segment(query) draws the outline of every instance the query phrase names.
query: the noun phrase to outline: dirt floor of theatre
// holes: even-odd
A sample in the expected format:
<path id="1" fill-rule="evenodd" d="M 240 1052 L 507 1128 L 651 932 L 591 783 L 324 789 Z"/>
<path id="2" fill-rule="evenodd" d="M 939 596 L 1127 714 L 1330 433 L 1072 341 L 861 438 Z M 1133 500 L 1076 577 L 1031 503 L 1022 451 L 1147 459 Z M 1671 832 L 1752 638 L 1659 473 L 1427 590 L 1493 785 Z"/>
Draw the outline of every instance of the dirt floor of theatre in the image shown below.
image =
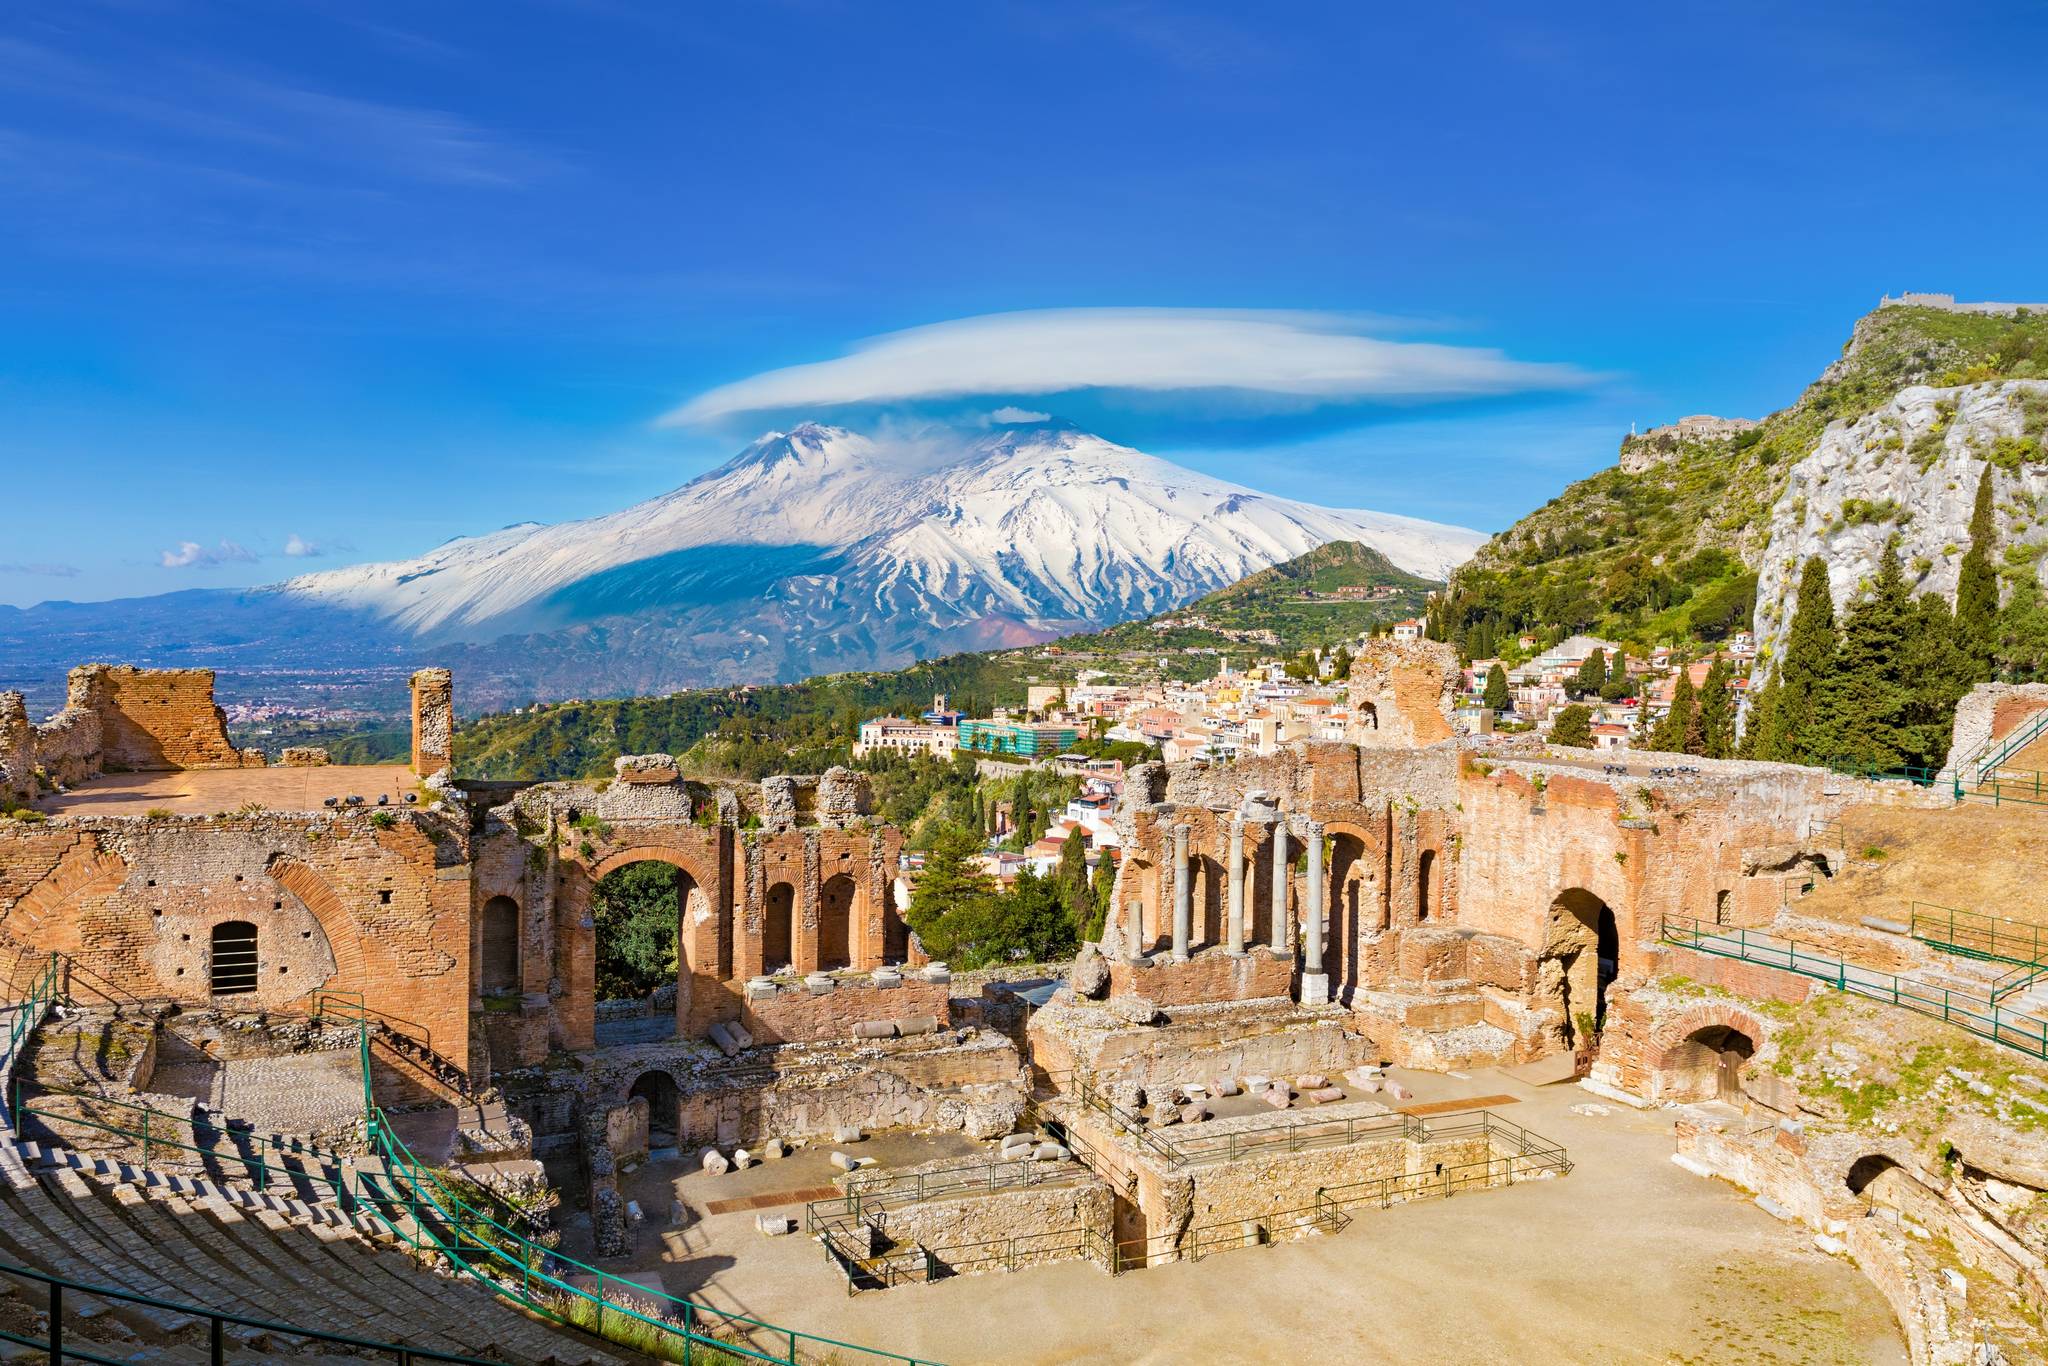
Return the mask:
<path id="1" fill-rule="evenodd" d="M 802 1201 L 826 1195 L 833 1172 L 823 1140 L 781 1161 L 712 1178 L 681 1158 L 644 1164 L 621 1184 L 649 1213 L 630 1255 L 603 1264 L 719 1308 L 958 1366 L 991 1361 L 1038 1366 L 1121 1363 L 1357 1361 L 1625 1363 L 1642 1362 L 1905 1363 L 1907 1356 L 1889 1307 L 1852 1264 L 1816 1250 L 1810 1232 L 1773 1218 L 1733 1186 L 1692 1175 L 1671 1163 L 1673 1110 L 1634 1111 L 1568 1084 L 1534 1087 L 1498 1071 L 1464 1077 L 1398 1072 L 1420 1103 L 1495 1097 L 1495 1111 L 1567 1146 L 1576 1165 L 1571 1176 L 1385 1209 L 1361 1208 L 1344 1232 L 1110 1277 L 1091 1263 L 1074 1262 L 846 1296 L 844 1282 L 808 1236 L 763 1237 L 753 1221 L 762 1210 L 802 1215 Z M 857 1150 L 884 1169 L 983 1151 L 957 1134 L 874 1134 Z M 587 1222 L 565 1207 L 565 1253 L 587 1253 Z M 668 1222 L 675 1200 L 687 1206 L 680 1227 Z"/>

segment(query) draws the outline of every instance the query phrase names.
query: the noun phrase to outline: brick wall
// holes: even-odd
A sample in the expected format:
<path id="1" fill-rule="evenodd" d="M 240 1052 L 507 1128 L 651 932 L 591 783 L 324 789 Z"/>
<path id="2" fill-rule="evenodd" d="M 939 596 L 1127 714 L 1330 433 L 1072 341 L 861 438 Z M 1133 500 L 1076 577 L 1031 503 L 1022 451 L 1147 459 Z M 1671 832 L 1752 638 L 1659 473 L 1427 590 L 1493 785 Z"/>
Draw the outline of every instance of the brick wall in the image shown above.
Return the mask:
<path id="1" fill-rule="evenodd" d="M 229 742 L 224 714 L 214 703 L 214 671 L 207 669 L 156 670 L 88 663 L 70 673 L 67 709 L 90 712 L 99 718 L 101 765 L 106 770 L 143 771 L 258 766 L 264 762 L 260 752 L 238 750 Z"/>

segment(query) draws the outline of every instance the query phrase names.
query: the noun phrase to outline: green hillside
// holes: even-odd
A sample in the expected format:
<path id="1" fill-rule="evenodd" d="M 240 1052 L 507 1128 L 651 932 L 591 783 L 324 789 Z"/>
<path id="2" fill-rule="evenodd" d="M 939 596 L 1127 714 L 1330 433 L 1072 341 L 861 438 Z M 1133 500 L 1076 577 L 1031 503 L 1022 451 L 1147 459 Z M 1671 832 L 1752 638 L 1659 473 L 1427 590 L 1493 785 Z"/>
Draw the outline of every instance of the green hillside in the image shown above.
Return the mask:
<path id="1" fill-rule="evenodd" d="M 1932 308 L 1892 306 L 1859 320 L 1842 354 L 1790 405 L 1745 431 L 1701 439 L 1652 438 L 1623 443 L 1624 452 L 1648 467 L 1633 471 L 1613 466 L 1576 483 L 1488 543 L 1454 578 L 1430 613 L 1431 634 L 1485 656 L 1527 631 L 1548 642 L 1579 630 L 1645 645 L 1716 641 L 1749 623 L 1769 510 L 1783 488 L 1786 467 L 1811 449 L 1828 424 L 1869 413 L 1905 386 L 2048 377 L 2048 316 L 1991 317 Z"/>

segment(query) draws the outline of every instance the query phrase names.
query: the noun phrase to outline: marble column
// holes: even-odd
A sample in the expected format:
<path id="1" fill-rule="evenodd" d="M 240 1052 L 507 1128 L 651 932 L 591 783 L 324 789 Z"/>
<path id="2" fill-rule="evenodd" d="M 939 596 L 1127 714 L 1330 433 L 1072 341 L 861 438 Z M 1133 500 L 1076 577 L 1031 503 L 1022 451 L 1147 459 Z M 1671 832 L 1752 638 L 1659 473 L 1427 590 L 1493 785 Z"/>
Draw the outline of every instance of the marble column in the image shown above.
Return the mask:
<path id="1" fill-rule="evenodd" d="M 1287 921 L 1288 909 L 1289 865 L 1288 835 L 1285 818 L 1274 821 L 1272 841 L 1272 895 L 1270 947 L 1276 955 L 1285 955 L 1288 951 Z"/>
<path id="2" fill-rule="evenodd" d="M 1232 955 L 1243 955 L 1245 944 L 1245 835 L 1243 817 L 1233 816 L 1230 829 L 1228 873 L 1228 909 L 1227 950 Z"/>
<path id="3" fill-rule="evenodd" d="M 1302 936 L 1303 944 L 1301 1002 L 1306 1005 L 1327 1004 L 1329 987 L 1323 964 L 1323 917 L 1329 907 L 1325 875 L 1323 827 L 1316 823 L 1309 823 L 1305 831 L 1307 842 L 1307 883 L 1302 918 Z"/>
<path id="4" fill-rule="evenodd" d="M 1173 957 L 1175 962 L 1185 962 L 1189 960 L 1192 926 L 1192 913 L 1189 841 L 1191 828 L 1186 824 L 1177 824 L 1173 827 L 1174 857 Z"/>

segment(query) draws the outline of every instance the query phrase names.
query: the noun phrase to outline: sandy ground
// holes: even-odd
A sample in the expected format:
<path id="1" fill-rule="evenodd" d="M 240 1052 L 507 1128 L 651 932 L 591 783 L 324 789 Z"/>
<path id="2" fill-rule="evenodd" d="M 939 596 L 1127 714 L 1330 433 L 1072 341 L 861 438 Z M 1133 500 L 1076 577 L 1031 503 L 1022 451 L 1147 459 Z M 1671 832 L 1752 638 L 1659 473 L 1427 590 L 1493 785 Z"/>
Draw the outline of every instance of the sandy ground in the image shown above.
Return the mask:
<path id="1" fill-rule="evenodd" d="M 1497 1112 L 1567 1145 L 1577 1166 L 1570 1177 L 1382 1210 L 1362 1209 L 1343 1233 L 1111 1277 L 1086 1262 L 967 1277 L 847 1297 L 843 1280 L 804 1234 L 769 1239 L 754 1231 L 752 1210 L 706 1215 L 712 1201 L 827 1184 L 827 1148 L 717 1179 L 667 1163 L 638 1170 L 628 1185 L 657 1201 L 679 1194 L 688 1208 L 681 1228 L 655 1213 L 634 1257 L 605 1267 L 656 1266 L 671 1293 L 829 1336 L 950 1363 L 1128 1363 L 1357 1361 L 1470 1362 L 1904 1362 L 1907 1358 L 1886 1304 L 1850 1263 L 1815 1251 L 1808 1233 L 1770 1217 L 1734 1187 L 1692 1176 L 1670 1163 L 1672 1111 L 1572 1113 L 1595 1099 L 1572 1085 L 1533 1088 L 1495 1071 L 1462 1079 L 1402 1074 L 1424 1102 L 1458 1094 L 1517 1096 Z M 889 1166 L 938 1154 L 932 1139 L 882 1135 L 862 1147 Z M 956 1152 L 975 1146 L 948 1136 Z"/>

